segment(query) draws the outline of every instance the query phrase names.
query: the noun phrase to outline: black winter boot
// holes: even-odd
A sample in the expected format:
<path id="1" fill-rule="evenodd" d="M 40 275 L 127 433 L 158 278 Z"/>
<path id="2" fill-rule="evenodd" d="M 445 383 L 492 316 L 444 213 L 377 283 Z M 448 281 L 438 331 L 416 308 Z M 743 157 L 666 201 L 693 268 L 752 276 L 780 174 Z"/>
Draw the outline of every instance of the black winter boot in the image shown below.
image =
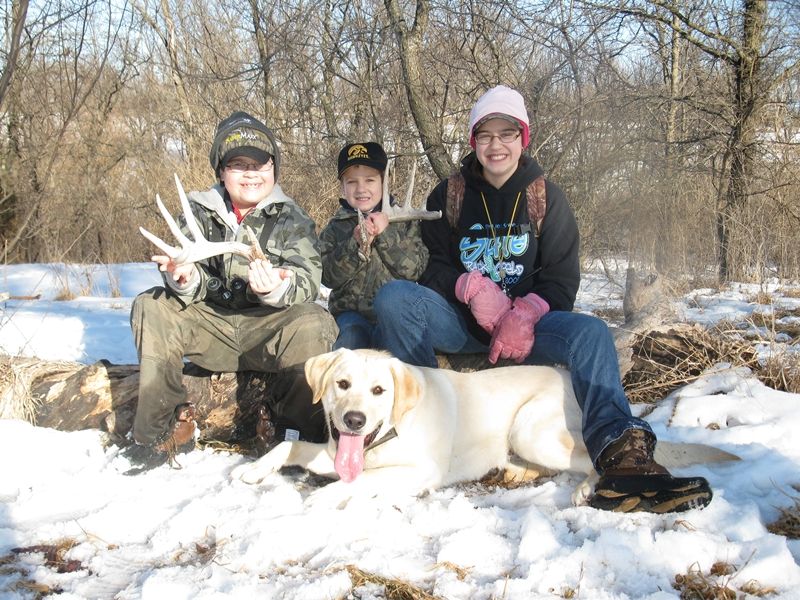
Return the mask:
<path id="1" fill-rule="evenodd" d="M 700 477 L 677 478 L 672 476 L 663 466 L 654 461 L 655 436 L 647 431 L 639 429 L 625 430 L 620 438 L 607 447 L 598 461 L 598 469 L 603 473 L 588 504 L 595 508 L 618 512 L 637 512 L 641 511 L 657 513 L 680 512 L 696 508 L 701 509 L 709 504 L 713 495 L 707 480 Z"/>

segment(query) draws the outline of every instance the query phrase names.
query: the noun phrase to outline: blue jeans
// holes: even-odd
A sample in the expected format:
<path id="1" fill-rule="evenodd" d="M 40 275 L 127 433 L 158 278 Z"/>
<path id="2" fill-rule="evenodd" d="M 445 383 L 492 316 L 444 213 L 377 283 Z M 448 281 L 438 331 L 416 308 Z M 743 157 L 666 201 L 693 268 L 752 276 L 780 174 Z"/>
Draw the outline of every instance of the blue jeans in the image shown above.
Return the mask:
<path id="1" fill-rule="evenodd" d="M 376 326 L 359 313 L 354 311 L 346 311 L 334 317 L 339 328 L 339 334 L 333 346 L 333 350 L 341 348 L 356 349 L 373 347 L 373 333 Z"/>
<path id="2" fill-rule="evenodd" d="M 604 449 L 627 429 L 643 429 L 652 432 L 648 423 L 632 416 L 621 382 L 616 349 L 606 324 L 596 317 L 572 312 L 553 311 L 544 315 L 534 328 L 535 339 L 532 352 L 522 363 L 530 365 L 561 365 L 569 370 L 576 397 L 582 412 L 582 429 L 584 441 L 594 465 Z M 397 280 L 386 284 L 378 291 L 374 305 L 379 320 L 374 339 L 376 346 L 387 350 L 404 362 L 420 366 L 437 367 L 436 353 L 462 354 L 467 353 L 488 353 L 489 348 L 470 334 L 461 312 L 435 291 L 413 282 Z"/>

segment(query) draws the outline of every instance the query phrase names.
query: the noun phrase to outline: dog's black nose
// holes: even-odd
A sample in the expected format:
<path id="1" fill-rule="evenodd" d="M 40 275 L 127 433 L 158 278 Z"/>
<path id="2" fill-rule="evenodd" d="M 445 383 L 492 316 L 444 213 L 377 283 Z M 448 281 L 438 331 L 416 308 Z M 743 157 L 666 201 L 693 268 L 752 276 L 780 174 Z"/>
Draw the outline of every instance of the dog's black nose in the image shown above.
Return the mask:
<path id="1" fill-rule="evenodd" d="M 349 411 L 344 414 L 343 419 L 346 426 L 352 431 L 357 431 L 363 428 L 366 422 L 366 416 L 363 412 L 357 411 Z"/>

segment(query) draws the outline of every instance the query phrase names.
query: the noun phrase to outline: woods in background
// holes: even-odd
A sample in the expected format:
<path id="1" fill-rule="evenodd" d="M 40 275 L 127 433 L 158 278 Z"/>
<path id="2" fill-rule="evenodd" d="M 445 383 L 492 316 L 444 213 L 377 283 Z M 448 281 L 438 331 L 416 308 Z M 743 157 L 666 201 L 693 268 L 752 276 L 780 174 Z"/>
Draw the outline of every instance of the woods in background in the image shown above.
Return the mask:
<path id="1" fill-rule="evenodd" d="M 416 204 L 469 150 L 464 144 L 469 107 L 484 90 L 500 82 L 522 91 L 531 117 L 531 150 L 550 176 L 565 189 L 579 219 L 584 259 L 620 255 L 639 265 L 702 279 L 758 281 L 768 277 L 800 278 L 800 191 L 800 4 L 795 0 L 741 0 L 698 3 L 685 0 L 611 0 L 607 1 L 469 0 L 291 0 L 287 1 L 57 0 L 42 3 L 0 0 L 3 19 L 0 91 L 0 229 L 4 262 L 135 262 L 148 260 L 153 248 L 138 233 L 139 225 L 170 238 L 153 200 L 157 192 L 177 212 L 172 172 L 192 189 L 208 186 L 208 138 L 219 119 L 241 108 L 273 124 L 287 159 L 282 185 L 322 226 L 335 210 L 339 190 L 331 158 L 346 141 L 373 138 L 397 158 L 392 189 L 403 189 L 413 160 L 417 162 Z"/>

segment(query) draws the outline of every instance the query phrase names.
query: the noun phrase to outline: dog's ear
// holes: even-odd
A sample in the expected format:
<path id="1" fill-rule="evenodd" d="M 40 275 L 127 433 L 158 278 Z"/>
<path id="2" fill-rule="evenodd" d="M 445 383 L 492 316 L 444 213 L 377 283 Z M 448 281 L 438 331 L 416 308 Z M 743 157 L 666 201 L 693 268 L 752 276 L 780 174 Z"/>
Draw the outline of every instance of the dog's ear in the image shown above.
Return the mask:
<path id="1" fill-rule="evenodd" d="M 317 403 L 322 397 L 328 384 L 333 368 L 338 361 L 347 350 L 340 349 L 335 351 L 315 356 L 308 359 L 304 365 L 304 369 L 306 378 L 312 391 L 312 402 Z"/>
<path id="2" fill-rule="evenodd" d="M 423 387 L 410 367 L 399 360 L 394 358 L 390 360 L 390 369 L 394 382 L 394 400 L 392 412 L 392 420 L 394 424 L 398 423 L 405 413 L 415 406 L 420 399 L 423 391 Z"/>

